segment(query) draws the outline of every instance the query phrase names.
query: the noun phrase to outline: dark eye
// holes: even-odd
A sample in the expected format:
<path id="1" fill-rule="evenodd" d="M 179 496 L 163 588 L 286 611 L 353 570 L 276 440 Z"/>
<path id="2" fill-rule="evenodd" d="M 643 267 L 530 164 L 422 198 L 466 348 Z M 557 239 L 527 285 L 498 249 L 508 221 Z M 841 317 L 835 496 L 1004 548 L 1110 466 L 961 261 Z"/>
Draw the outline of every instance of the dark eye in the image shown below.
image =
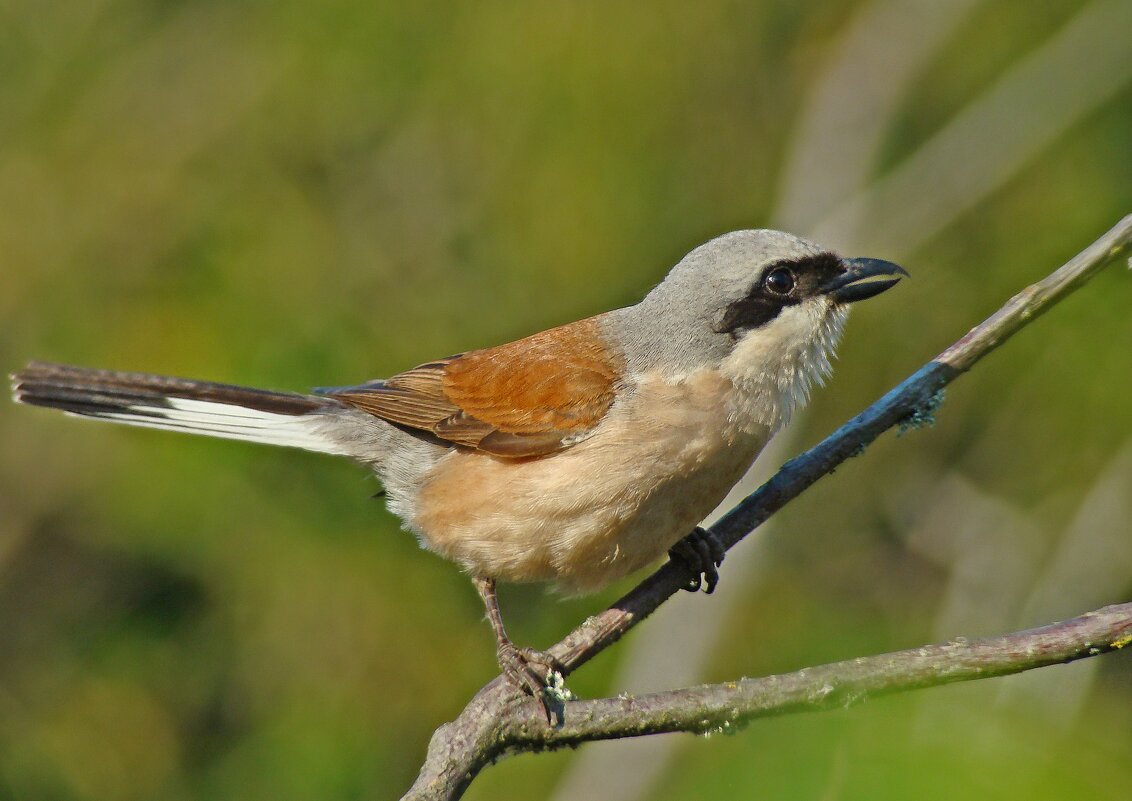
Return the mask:
<path id="1" fill-rule="evenodd" d="M 780 267 L 770 271 L 764 278 L 764 288 L 772 294 L 785 296 L 791 293 L 794 289 L 796 285 L 796 280 L 792 271 L 784 267 Z"/>

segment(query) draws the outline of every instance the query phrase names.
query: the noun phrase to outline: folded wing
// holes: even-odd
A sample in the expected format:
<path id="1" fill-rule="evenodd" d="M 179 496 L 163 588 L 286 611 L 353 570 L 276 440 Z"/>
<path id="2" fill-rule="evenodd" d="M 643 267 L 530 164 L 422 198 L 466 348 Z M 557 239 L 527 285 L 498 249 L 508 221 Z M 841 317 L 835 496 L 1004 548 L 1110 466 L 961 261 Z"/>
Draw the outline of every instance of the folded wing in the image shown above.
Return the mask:
<path id="1" fill-rule="evenodd" d="M 595 318 L 549 330 L 512 343 L 471 352 L 424 364 L 380 382 L 331 392 L 327 396 L 401 426 L 426 432 L 448 442 L 503 457 L 520 458 L 550 454 L 583 438 L 596 427 L 613 403 L 620 364 L 601 339 Z"/>

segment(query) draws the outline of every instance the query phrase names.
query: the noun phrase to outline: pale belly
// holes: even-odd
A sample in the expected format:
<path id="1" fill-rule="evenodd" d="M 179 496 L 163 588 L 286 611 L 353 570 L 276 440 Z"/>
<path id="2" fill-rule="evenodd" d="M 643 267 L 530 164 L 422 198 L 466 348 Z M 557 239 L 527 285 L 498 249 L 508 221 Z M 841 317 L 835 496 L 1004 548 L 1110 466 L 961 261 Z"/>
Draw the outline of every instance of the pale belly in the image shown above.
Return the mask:
<path id="1" fill-rule="evenodd" d="M 454 451 L 441 459 L 425 478 L 410 524 L 427 546 L 455 561 L 474 574 L 515 582 L 549 581 L 568 591 L 591 591 L 654 562 L 716 507 L 762 449 L 770 435 L 769 426 L 736 419 L 729 387 L 710 374 L 675 385 L 661 384 L 642 394 L 636 412 L 604 425 L 588 439 L 552 456 L 526 461 L 511 461 L 466 451 Z"/>

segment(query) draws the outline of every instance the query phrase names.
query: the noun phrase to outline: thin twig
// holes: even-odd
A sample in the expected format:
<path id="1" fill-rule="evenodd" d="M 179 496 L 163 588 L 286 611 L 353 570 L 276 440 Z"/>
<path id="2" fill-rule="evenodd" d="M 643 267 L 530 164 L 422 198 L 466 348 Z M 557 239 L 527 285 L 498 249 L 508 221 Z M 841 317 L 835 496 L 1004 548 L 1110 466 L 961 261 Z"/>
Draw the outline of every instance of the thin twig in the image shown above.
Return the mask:
<path id="1" fill-rule="evenodd" d="M 1114 261 L 1132 252 L 1132 218 L 1131 214 L 1060 269 L 1014 296 L 997 312 L 814 448 L 786 463 L 778 473 L 716 524 L 712 531 L 730 548 L 782 507 L 845 460 L 860 453 L 882 433 L 895 425 L 916 426 L 930 421 L 944 387 L 1017 332 Z M 791 675 L 798 684 L 791 703 L 777 706 L 775 712 L 803 706 L 799 699 L 827 687 L 861 686 L 864 693 L 911 688 L 1014 672 L 1090 655 L 1132 642 L 1131 608 L 1125 605 L 1045 628 L 968 645 L 960 643 L 802 671 Z M 538 704 L 497 678 L 480 691 L 456 720 L 440 727 L 434 734 L 421 774 L 404 799 L 457 799 L 482 767 L 509 752 L 652 732 L 632 731 L 632 707 L 646 699 L 670 698 L 672 693 L 621 699 L 567 703 L 563 725 L 555 731 L 547 727 Z M 620 638 L 684 585 L 689 575 L 675 563 L 667 563 L 604 612 L 590 618 L 549 651 L 571 672 Z M 710 698 L 696 695 L 711 688 L 676 691 L 681 708 L 710 719 Z M 744 720 L 761 713 L 756 708 L 759 683 L 735 683 L 751 693 Z M 905 683 L 884 673 L 883 665 L 920 670 L 913 675 L 905 672 Z M 1106 641 L 1095 626 L 1097 619 L 1111 625 L 1122 614 Z M 851 668 L 860 664 L 872 665 L 867 677 Z M 655 731 L 698 730 L 693 727 L 676 726 Z M 931 653 L 922 663 L 907 654 Z M 1048 656 L 1033 661 L 1034 648 Z M 673 709 L 667 706 L 661 716 L 673 717 Z M 993 662 L 996 673 L 983 670 Z M 990 660 L 980 669 L 977 659 Z"/>
<path id="2" fill-rule="evenodd" d="M 530 727 L 523 721 L 511 720 L 504 732 L 508 751 L 537 750 L 575 745 L 582 742 L 680 731 L 703 734 L 731 731 L 754 719 L 791 712 L 845 707 L 871 697 L 944 684 L 1012 674 L 1110 652 L 1132 644 L 1132 603 L 1111 606 L 1062 622 L 1020 632 L 968 642 L 961 640 L 803 669 L 792 673 L 641 695 L 582 701 L 570 704 L 569 714 L 561 727 Z"/>

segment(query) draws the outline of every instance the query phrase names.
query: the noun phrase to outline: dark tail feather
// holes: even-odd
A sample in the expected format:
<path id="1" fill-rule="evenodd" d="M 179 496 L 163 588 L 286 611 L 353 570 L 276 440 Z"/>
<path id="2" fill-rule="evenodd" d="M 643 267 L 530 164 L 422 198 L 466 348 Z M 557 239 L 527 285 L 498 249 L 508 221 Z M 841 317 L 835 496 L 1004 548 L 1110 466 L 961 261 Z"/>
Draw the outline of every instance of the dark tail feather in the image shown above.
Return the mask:
<path id="1" fill-rule="evenodd" d="M 10 379 L 15 402 L 58 409 L 70 414 L 135 425 L 301 448 L 328 453 L 345 453 L 335 441 L 321 433 L 325 417 L 316 413 L 342 408 L 335 400 L 293 393 L 275 392 L 216 383 L 135 373 L 90 369 L 34 361 Z"/>

